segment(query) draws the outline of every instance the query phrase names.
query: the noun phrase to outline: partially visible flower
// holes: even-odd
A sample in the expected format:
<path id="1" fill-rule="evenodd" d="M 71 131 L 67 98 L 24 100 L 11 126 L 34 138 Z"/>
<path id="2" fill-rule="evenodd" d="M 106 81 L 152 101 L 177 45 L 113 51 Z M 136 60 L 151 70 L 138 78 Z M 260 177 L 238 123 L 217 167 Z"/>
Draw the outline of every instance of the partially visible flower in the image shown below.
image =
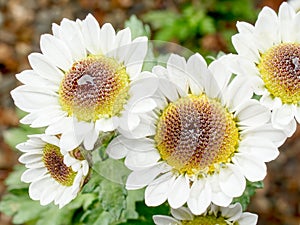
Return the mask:
<path id="1" fill-rule="evenodd" d="M 270 122 L 270 111 L 255 100 L 251 99 L 253 93 L 243 76 L 236 76 L 233 80 L 231 71 L 226 67 L 227 57 L 223 57 L 213 62 L 208 68 L 205 61 L 199 54 L 194 54 L 187 60 L 177 55 L 171 55 L 167 63 L 167 67 L 157 66 L 151 71 L 159 77 L 158 106 L 153 112 L 146 115 L 144 119 L 145 123 L 132 135 L 135 139 L 120 134 L 110 142 L 107 151 L 110 157 L 117 159 L 125 157 L 125 166 L 134 171 L 128 176 L 126 189 L 139 189 L 145 187 L 145 201 L 148 206 L 158 206 L 167 200 L 172 208 L 178 208 L 186 203 L 192 212 L 197 215 L 203 213 L 211 202 L 221 206 L 228 206 L 234 197 L 240 196 L 245 191 L 246 179 L 252 182 L 263 180 L 266 174 L 266 167 L 265 163 L 275 159 L 279 153 L 277 147 L 281 145 L 286 138 L 285 132 L 273 128 Z"/>
<path id="2" fill-rule="evenodd" d="M 41 36 L 40 45 L 42 53 L 33 53 L 29 55 L 29 60 L 32 70 L 26 70 L 17 75 L 17 79 L 24 84 L 13 90 L 11 94 L 17 107 L 29 113 L 22 119 L 20 123 L 29 124 L 33 127 L 47 127 L 46 134 L 53 135 L 61 134 L 60 147 L 68 151 L 83 143 L 87 150 L 92 150 L 100 132 L 112 131 L 118 129 L 125 132 L 136 128 L 140 121 L 139 114 L 153 109 L 155 102 L 149 97 L 155 92 L 157 85 L 157 80 L 146 75 L 140 75 L 143 63 L 147 50 L 147 37 L 139 37 L 132 40 L 130 28 L 122 29 L 116 33 L 111 24 L 107 23 L 100 28 L 95 18 L 90 14 L 83 20 L 72 21 L 64 18 L 60 25 L 54 24 L 52 28 L 54 35 L 46 34 Z"/>
<path id="3" fill-rule="evenodd" d="M 46 205 L 52 202 L 61 208 L 67 204 L 75 198 L 80 190 L 87 175 L 89 170 L 88 162 L 82 157 L 78 148 L 72 151 L 61 153 L 59 146 L 59 140 L 56 136 L 40 135 L 30 135 L 28 141 L 17 145 L 17 148 L 25 154 L 20 156 L 19 161 L 24 164 L 28 169 L 22 174 L 21 179 L 23 182 L 30 183 L 29 190 L 29 196 L 34 200 L 39 200 L 41 205 Z"/>
<path id="4" fill-rule="evenodd" d="M 300 123 L 300 33 L 299 24 L 300 12 L 296 13 L 294 9 L 284 1 L 279 8 L 278 16 L 270 7 L 264 7 L 260 13 L 254 26 L 245 22 L 238 22 L 237 26 L 239 33 L 232 37 L 233 44 L 238 54 L 232 62 L 232 67 L 235 72 L 240 75 L 246 75 L 253 87 L 255 93 L 262 97 L 258 100 L 272 111 L 272 122 L 276 128 L 284 129 L 289 137 L 293 134 L 296 128 L 296 120 Z"/>
<path id="5" fill-rule="evenodd" d="M 229 207 L 221 207 L 211 204 L 209 208 L 202 214 L 197 216 L 193 215 L 189 209 L 185 207 L 183 207 L 176 209 L 171 209 L 171 213 L 173 217 L 168 216 L 158 215 L 153 216 L 154 223 L 157 225 L 257 225 L 258 215 L 246 212 L 243 212 L 240 203 L 236 203 L 228 206 Z"/>

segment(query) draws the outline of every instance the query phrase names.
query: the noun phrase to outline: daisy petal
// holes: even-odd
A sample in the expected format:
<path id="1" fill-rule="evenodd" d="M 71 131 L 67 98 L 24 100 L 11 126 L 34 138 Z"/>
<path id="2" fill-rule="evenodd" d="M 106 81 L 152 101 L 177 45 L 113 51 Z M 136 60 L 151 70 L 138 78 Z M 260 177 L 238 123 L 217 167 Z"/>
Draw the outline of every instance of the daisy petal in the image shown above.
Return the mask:
<path id="1" fill-rule="evenodd" d="M 168 198 L 168 202 L 172 208 L 176 208 L 175 209 L 180 207 L 185 203 L 186 203 L 189 197 L 190 192 L 189 181 L 183 174 L 176 179 L 174 183 L 170 188 L 170 190 Z"/>
<path id="2" fill-rule="evenodd" d="M 172 186 L 175 180 L 175 177 L 170 173 L 168 173 L 163 175 L 149 184 L 145 190 L 145 202 L 147 206 L 156 206 L 160 205 L 166 201 L 168 196 L 170 186 Z"/>
<path id="3" fill-rule="evenodd" d="M 236 153 L 235 155 L 232 159 L 235 165 L 237 165 L 239 169 L 249 181 L 254 182 L 263 180 L 265 178 L 267 170 L 266 167 L 265 163 L 257 159 L 250 155 L 244 154 L 246 153 L 240 154 L 242 153 Z"/>
<path id="4" fill-rule="evenodd" d="M 246 187 L 246 181 L 243 175 L 235 165 L 230 164 L 226 164 L 227 167 L 221 169 L 219 175 L 220 187 L 223 192 L 228 196 L 232 197 L 236 197 L 241 196 L 244 191 Z"/>
<path id="5" fill-rule="evenodd" d="M 40 45 L 42 53 L 46 56 L 48 60 L 56 66 L 60 68 L 65 71 L 68 71 L 71 67 L 73 63 L 71 53 L 68 48 L 64 43 L 64 42 L 57 38 L 48 34 L 45 34 L 41 36 L 41 38 Z"/>

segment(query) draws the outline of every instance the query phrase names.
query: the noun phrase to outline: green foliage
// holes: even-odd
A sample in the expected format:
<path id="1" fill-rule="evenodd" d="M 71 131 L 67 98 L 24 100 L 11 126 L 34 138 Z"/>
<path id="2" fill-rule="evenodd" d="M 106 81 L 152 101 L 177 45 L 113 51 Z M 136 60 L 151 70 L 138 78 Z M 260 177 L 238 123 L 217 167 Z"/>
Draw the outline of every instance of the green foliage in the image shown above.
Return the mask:
<path id="1" fill-rule="evenodd" d="M 106 178 L 100 175 L 94 170 L 90 179 L 76 199 L 66 206 L 61 209 L 52 204 L 45 206 L 41 206 L 39 202 L 31 200 L 28 195 L 28 184 L 21 182 L 20 177 L 26 168 L 21 165 L 17 165 L 6 181 L 7 189 L 8 193 L 3 198 L 0 203 L 0 212 L 13 216 L 13 224 L 40 225 L 66 225 L 70 224 L 83 225 L 92 225 L 117 224 L 125 222 L 129 219 L 138 219 L 138 212 L 136 212 L 136 201 L 143 201 L 143 191 L 127 191 L 122 183 L 117 183 Z M 109 163 L 113 163 L 113 168 L 117 171 L 123 169 L 123 164 L 114 163 L 109 161 L 97 166 L 97 170 L 109 165 Z M 108 178 L 121 179 L 118 181 L 123 181 L 123 171 L 119 176 L 110 174 Z"/>
<path id="2" fill-rule="evenodd" d="M 194 51 L 209 54 L 216 54 L 216 52 L 204 50 L 202 44 L 202 41 L 205 36 L 219 34 L 225 45 L 226 51 L 233 51 L 233 48 L 231 44 L 231 37 L 236 31 L 235 24 L 237 19 L 252 22 L 254 21 L 257 15 L 258 11 L 254 9 L 253 1 L 249 0 L 200 0 L 196 1 L 184 1 L 180 4 L 177 4 L 175 8 L 173 8 L 158 10 L 147 13 L 142 17 L 145 22 L 150 24 L 152 29 L 155 31 L 154 36 L 154 40 L 175 41 Z"/>
<path id="3" fill-rule="evenodd" d="M 249 205 L 251 198 L 256 192 L 257 189 L 263 188 L 263 183 L 262 181 L 254 182 L 247 181 L 247 185 L 245 190 L 242 196 L 235 198 L 234 197 L 233 203 L 239 202 L 242 206 L 243 210 L 246 210 L 248 205 Z"/>
<path id="4" fill-rule="evenodd" d="M 132 37 L 133 39 L 140 36 L 145 36 L 149 38 L 150 38 L 151 34 L 151 31 L 149 25 L 144 25 L 142 21 L 138 19 L 135 15 L 132 15 L 129 20 L 125 21 L 125 27 L 129 27 L 131 29 Z"/>

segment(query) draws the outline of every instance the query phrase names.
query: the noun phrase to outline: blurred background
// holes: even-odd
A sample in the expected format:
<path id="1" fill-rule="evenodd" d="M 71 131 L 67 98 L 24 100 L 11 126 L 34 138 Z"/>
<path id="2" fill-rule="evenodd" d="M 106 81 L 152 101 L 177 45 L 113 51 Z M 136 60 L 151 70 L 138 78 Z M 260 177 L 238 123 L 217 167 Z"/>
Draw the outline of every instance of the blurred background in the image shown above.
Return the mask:
<path id="1" fill-rule="evenodd" d="M 226 53 L 234 51 L 230 41 L 231 36 L 236 33 L 235 22 L 240 21 L 255 22 L 259 10 L 265 5 L 277 10 L 283 0 L 196 0 L 192 1 L 178 0 L 114 0 L 110 1 L 104 0 L 0 0 L 0 200 L 6 191 L 4 181 L 17 162 L 18 152 L 11 146 L 23 140 L 24 133 L 19 135 L 23 137 L 18 138 L 19 119 L 11 98 L 9 92 L 18 85 L 14 75 L 22 70 L 30 68 L 27 59 L 28 54 L 35 51 L 39 51 L 39 39 L 41 34 L 51 32 L 51 24 L 60 22 L 62 18 L 77 19 L 84 19 L 88 13 L 92 13 L 97 19 L 101 25 L 106 22 L 112 23 L 115 28 L 120 29 L 124 27 L 124 22 L 133 14 L 151 27 L 151 39 L 168 41 L 176 43 L 195 52 L 199 52 L 205 56 L 210 55 L 215 56 L 221 51 Z M 259 215 L 259 225 L 300 225 L 300 128 L 280 149 L 281 153 L 277 160 L 268 164 L 268 174 L 264 182 L 264 188 L 259 190 L 253 197 L 248 210 Z M 11 225 L 11 218 L 0 213 L 0 225 Z"/>

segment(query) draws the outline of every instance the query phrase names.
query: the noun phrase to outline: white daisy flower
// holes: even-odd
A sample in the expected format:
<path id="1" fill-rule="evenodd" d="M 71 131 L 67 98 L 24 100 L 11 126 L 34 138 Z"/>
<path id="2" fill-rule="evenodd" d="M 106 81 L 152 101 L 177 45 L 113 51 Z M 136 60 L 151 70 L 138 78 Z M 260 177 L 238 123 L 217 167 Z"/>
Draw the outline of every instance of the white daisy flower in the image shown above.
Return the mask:
<path id="1" fill-rule="evenodd" d="M 197 216 L 193 215 L 191 211 L 187 208 L 183 207 L 176 209 L 171 209 L 171 213 L 173 217 L 168 216 L 158 215 L 153 216 L 154 223 L 157 225 L 218 225 L 234 225 L 232 224 L 239 225 L 257 225 L 258 216 L 256 214 L 245 212 L 243 212 L 240 203 L 236 203 L 228 206 L 229 207 L 220 207 L 213 204 L 202 214 Z"/>
<path id="2" fill-rule="evenodd" d="M 167 200 L 172 208 L 178 208 L 186 203 L 193 213 L 198 215 L 204 212 L 211 202 L 224 207 L 229 205 L 234 197 L 240 196 L 245 191 L 246 179 L 253 182 L 262 180 L 266 174 L 266 167 L 265 163 L 276 158 L 279 153 L 277 147 L 283 143 L 286 137 L 283 131 L 274 129 L 270 122 L 270 111 L 255 100 L 251 99 L 252 93 L 251 89 L 242 77 L 236 77 L 231 81 L 232 73 L 225 67 L 226 57 L 213 62 L 208 69 L 205 61 L 198 53 L 186 60 L 178 55 L 171 55 L 167 63 L 167 68 L 157 66 L 153 68 L 153 73 L 159 76 L 160 102 L 158 108 L 144 118 L 148 123 L 148 136 L 141 137 L 142 129 L 138 129 L 137 139 L 131 139 L 122 135 L 118 136 L 108 145 L 107 152 L 110 157 L 117 159 L 125 157 L 125 165 L 133 171 L 128 177 L 126 186 L 128 190 L 146 187 L 145 194 L 145 201 L 148 206 L 158 206 Z"/>
<path id="3" fill-rule="evenodd" d="M 232 37 L 233 44 L 238 54 L 236 61 L 231 64 L 237 74 L 245 74 L 250 78 L 257 95 L 261 95 L 260 102 L 272 111 L 272 122 L 276 128 L 285 129 L 288 136 L 292 135 L 296 128 L 296 120 L 300 122 L 300 36 L 299 23 L 300 13 L 295 13 L 294 9 L 284 1 L 279 9 L 278 15 L 270 8 L 264 7 L 260 13 L 254 26 L 245 22 L 238 22 L 237 26 L 239 33 Z"/>
<path id="4" fill-rule="evenodd" d="M 80 190 L 87 175 L 89 170 L 89 166 L 87 161 L 83 159 L 78 148 L 72 151 L 63 153 L 60 151 L 59 144 L 59 140 L 56 136 L 40 135 L 30 135 L 28 141 L 17 145 L 17 148 L 25 154 L 20 156 L 19 161 L 24 164 L 28 169 L 22 174 L 21 179 L 23 182 L 30 183 L 29 190 L 29 197 L 34 200 L 39 200 L 41 205 L 46 205 L 52 202 L 61 208 L 67 204 L 75 198 Z"/>
<path id="5" fill-rule="evenodd" d="M 48 127 L 45 134 L 54 135 L 61 134 L 60 147 L 65 150 L 72 150 L 82 142 L 87 150 L 92 150 L 100 132 L 112 131 L 119 128 L 123 131 L 134 129 L 140 122 L 139 114 L 153 109 L 155 103 L 149 97 L 154 93 L 157 87 L 157 80 L 152 77 L 145 76 L 141 78 L 140 74 L 147 49 L 147 37 L 138 37 L 132 41 L 130 28 L 126 28 L 116 33 L 111 24 L 107 23 L 100 28 L 95 18 L 89 14 L 86 19 L 74 21 L 63 19 L 60 25 L 53 24 L 53 35 L 45 34 L 41 36 L 40 45 L 42 53 L 33 53 L 29 55 L 29 60 L 32 70 L 26 70 L 17 75 L 17 79 L 24 84 L 16 88 L 11 93 L 17 107 L 29 113 L 20 121 L 25 124 L 29 124 L 33 127 Z"/>

